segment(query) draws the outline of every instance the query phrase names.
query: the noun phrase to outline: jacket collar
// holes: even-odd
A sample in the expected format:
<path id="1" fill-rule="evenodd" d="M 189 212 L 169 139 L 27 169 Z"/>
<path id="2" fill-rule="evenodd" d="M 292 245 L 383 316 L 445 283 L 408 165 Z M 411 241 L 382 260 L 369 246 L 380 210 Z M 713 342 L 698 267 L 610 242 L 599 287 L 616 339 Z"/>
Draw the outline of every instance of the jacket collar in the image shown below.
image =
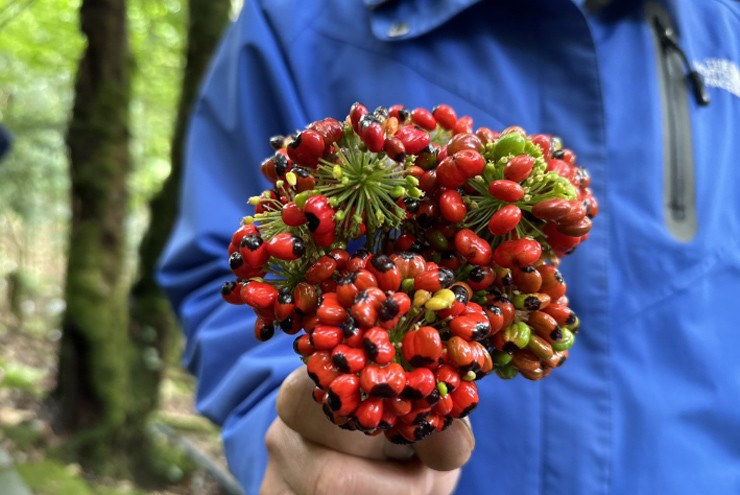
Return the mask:
<path id="1" fill-rule="evenodd" d="M 449 0 L 444 2 L 425 0 L 363 0 L 364 5 L 370 10 L 370 19 L 372 32 L 378 39 L 387 41 L 411 39 L 425 34 L 442 25 L 464 10 L 482 1 L 483 0 Z M 613 2 L 615 0 L 571 0 L 581 6 L 586 12 L 593 14 Z"/>
<path id="2" fill-rule="evenodd" d="M 370 15 L 371 28 L 373 33 L 378 39 L 386 41 L 411 39 L 425 34 L 440 26 L 461 12 L 483 0 L 451 0 L 443 2 L 424 0 L 363 0 L 364 4 L 371 10 Z"/>

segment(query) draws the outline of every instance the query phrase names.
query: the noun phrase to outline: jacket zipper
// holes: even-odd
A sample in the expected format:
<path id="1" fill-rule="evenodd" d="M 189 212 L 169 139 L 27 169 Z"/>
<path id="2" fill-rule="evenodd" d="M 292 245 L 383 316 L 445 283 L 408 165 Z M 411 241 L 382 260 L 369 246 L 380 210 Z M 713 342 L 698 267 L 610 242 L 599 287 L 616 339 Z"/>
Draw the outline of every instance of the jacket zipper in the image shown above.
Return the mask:
<path id="1" fill-rule="evenodd" d="M 689 87 L 700 105 L 705 105 L 710 102 L 701 77 L 692 67 L 680 46 L 668 13 L 658 5 L 650 3 L 647 7 L 648 20 L 652 29 L 655 48 L 662 108 L 663 130 L 665 218 L 667 228 L 676 239 L 685 242 L 691 240 L 697 232 L 697 226 L 691 123 L 689 111 Z"/>

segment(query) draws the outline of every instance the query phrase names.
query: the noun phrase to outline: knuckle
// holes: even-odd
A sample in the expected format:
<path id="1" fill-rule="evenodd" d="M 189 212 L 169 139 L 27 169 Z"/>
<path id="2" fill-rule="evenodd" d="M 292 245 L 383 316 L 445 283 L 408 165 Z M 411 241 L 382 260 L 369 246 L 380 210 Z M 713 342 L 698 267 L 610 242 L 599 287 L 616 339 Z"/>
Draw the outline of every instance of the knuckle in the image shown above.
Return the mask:
<path id="1" fill-rule="evenodd" d="M 282 422 L 277 418 L 271 425 L 268 429 L 265 435 L 265 444 L 269 455 L 274 456 L 275 454 L 285 442 L 282 440 L 282 436 L 281 428 L 283 428 Z"/>
<path id="2" fill-rule="evenodd" d="M 313 488 L 312 495 L 334 495 L 340 493 L 354 493 L 354 491 L 348 482 L 350 480 L 347 476 L 343 474 L 343 470 L 337 468 L 337 464 L 331 463 L 325 463 L 320 467 L 316 476 Z"/>
<path id="3" fill-rule="evenodd" d="M 276 402 L 276 407 L 278 415 L 286 424 L 291 425 L 295 424 L 295 417 L 302 395 L 301 391 L 296 389 L 300 388 L 296 371 L 286 378 L 280 387 Z"/>

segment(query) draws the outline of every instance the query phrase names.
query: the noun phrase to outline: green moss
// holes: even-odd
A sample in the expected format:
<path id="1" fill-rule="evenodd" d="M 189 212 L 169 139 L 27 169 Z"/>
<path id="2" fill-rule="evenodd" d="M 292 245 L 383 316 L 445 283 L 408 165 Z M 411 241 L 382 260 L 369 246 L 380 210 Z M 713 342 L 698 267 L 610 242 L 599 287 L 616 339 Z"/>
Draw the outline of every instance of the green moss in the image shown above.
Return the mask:
<path id="1" fill-rule="evenodd" d="M 43 393 L 43 388 L 41 383 L 46 374 L 45 370 L 40 370 L 36 368 L 17 363 L 0 363 L 0 388 L 8 388 L 21 390 L 39 396 Z"/>
<path id="2" fill-rule="evenodd" d="M 44 460 L 39 462 L 16 465 L 16 468 L 23 480 L 36 495 L 95 495 L 88 484 L 79 476 L 77 469 L 52 460 Z"/>
<path id="3" fill-rule="evenodd" d="M 90 482 L 83 478 L 78 468 L 51 460 L 44 460 L 39 462 L 17 465 L 16 468 L 21 477 L 35 495 L 145 495 L 149 492 L 139 490 L 135 488 L 126 486 L 111 486 L 110 484 Z"/>
<path id="4" fill-rule="evenodd" d="M 41 446 L 44 442 L 44 437 L 42 432 L 38 429 L 27 423 L 21 423 L 13 426 L 7 426 L 2 429 L 2 435 L 13 443 L 17 450 L 22 451 L 28 450 L 30 447 Z"/>

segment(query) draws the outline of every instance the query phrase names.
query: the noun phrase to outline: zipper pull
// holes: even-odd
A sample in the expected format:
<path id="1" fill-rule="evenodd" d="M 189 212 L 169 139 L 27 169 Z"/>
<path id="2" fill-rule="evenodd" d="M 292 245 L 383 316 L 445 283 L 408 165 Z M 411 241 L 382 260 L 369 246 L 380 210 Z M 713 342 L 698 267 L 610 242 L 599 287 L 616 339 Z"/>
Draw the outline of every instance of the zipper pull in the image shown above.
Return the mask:
<path id="1" fill-rule="evenodd" d="M 702 76 L 692 65 L 689 60 L 684 51 L 679 44 L 674 31 L 670 26 L 665 25 L 660 18 L 656 17 L 653 20 L 657 32 L 664 50 L 672 49 L 679 57 L 686 71 L 686 76 L 693 93 L 698 103 L 703 106 L 708 105 L 711 101 Z"/>

